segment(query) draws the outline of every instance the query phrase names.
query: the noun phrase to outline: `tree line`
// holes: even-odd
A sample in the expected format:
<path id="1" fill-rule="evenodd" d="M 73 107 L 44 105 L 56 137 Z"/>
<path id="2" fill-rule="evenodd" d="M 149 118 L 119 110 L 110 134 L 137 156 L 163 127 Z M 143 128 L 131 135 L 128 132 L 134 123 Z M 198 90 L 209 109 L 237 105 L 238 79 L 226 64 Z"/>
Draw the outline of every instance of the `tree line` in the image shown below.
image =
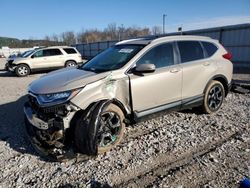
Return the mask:
<path id="1" fill-rule="evenodd" d="M 157 26 L 152 27 L 151 29 L 147 27 L 140 27 L 134 26 L 130 27 L 118 26 L 114 23 L 112 23 L 102 30 L 96 29 L 87 29 L 76 33 L 73 31 L 67 31 L 60 34 L 56 34 L 48 35 L 45 36 L 44 40 L 47 41 L 61 42 L 67 45 L 70 45 L 78 43 L 90 43 L 102 41 L 118 41 L 131 38 L 143 36 L 154 35 L 162 34 L 162 30 L 161 27 Z"/>
<path id="2" fill-rule="evenodd" d="M 19 48 L 39 46 L 65 45 L 71 45 L 79 43 L 89 43 L 103 41 L 118 41 L 131 38 L 143 36 L 154 35 L 162 34 L 161 27 L 157 26 L 152 27 L 151 29 L 147 27 L 139 27 L 137 26 L 125 27 L 122 25 L 118 27 L 116 23 L 112 23 L 107 25 L 107 27 L 102 30 L 98 29 L 89 29 L 83 30 L 79 32 L 70 31 L 66 31 L 59 34 L 46 35 L 43 39 L 39 40 L 31 39 L 25 40 L 21 40 L 13 38 L 0 37 L 0 47 L 5 46 L 12 48 Z"/>

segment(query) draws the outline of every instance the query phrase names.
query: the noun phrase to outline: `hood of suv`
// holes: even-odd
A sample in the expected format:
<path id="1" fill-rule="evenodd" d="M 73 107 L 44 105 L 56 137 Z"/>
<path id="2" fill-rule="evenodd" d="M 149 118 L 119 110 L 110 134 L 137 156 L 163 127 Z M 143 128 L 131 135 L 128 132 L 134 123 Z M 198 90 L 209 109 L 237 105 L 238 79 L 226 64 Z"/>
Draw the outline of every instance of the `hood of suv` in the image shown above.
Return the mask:
<path id="1" fill-rule="evenodd" d="M 27 57 L 26 58 L 24 57 L 15 57 L 17 58 L 12 58 L 13 61 L 14 59 L 13 63 L 16 64 L 18 64 L 21 60 L 22 62 L 31 58 Z"/>
<path id="2" fill-rule="evenodd" d="M 99 80 L 109 75 L 109 72 L 99 73 L 98 74 L 93 72 L 81 70 L 82 69 L 70 68 L 65 68 L 60 70 L 52 72 L 32 82 L 29 86 L 29 91 L 30 91 L 36 94 L 44 94 L 61 92 L 79 88 L 83 87 L 88 84 Z"/>

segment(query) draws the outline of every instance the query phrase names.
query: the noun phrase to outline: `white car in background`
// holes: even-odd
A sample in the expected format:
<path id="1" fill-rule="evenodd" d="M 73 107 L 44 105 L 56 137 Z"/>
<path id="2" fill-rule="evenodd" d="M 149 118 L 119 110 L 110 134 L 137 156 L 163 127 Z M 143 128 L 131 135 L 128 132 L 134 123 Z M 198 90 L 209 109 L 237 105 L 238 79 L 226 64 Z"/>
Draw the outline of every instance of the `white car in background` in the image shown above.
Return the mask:
<path id="1" fill-rule="evenodd" d="M 54 47 L 50 47 L 42 48 L 30 51 L 21 57 L 8 60 L 5 66 L 7 70 L 11 72 L 15 72 L 17 76 L 21 76 L 20 77 L 29 75 L 32 72 L 42 70 L 53 70 L 58 69 L 64 67 L 76 66 L 78 64 L 84 63 L 81 55 L 77 50 L 76 48 L 65 46 L 52 46 Z"/>

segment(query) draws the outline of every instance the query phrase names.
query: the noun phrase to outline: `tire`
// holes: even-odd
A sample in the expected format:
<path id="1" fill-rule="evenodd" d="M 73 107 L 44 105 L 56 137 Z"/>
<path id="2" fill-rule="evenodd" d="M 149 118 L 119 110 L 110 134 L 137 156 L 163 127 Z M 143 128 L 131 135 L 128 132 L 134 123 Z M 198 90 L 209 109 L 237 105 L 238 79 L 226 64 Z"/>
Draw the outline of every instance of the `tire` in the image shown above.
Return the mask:
<path id="1" fill-rule="evenodd" d="M 17 66 L 15 70 L 15 72 L 18 77 L 22 77 L 26 76 L 30 74 L 30 70 L 29 66 L 28 66 L 24 64 L 21 64 Z"/>
<path id="2" fill-rule="evenodd" d="M 103 102 L 94 106 L 87 111 L 83 115 L 77 123 L 75 130 L 75 142 L 77 150 L 81 153 L 91 155 L 95 155 L 104 153 L 110 150 L 120 143 L 123 137 L 125 130 L 124 115 L 121 109 L 117 106 L 111 103 Z"/>
<path id="3" fill-rule="evenodd" d="M 219 110 L 224 100 L 225 96 L 225 90 L 223 85 L 221 82 L 213 80 L 208 85 L 205 91 L 204 99 L 203 102 L 202 109 L 204 113 L 209 114 L 213 113 Z"/>
<path id="4" fill-rule="evenodd" d="M 73 67 L 77 65 L 75 61 L 68 61 L 65 63 L 65 67 Z"/>

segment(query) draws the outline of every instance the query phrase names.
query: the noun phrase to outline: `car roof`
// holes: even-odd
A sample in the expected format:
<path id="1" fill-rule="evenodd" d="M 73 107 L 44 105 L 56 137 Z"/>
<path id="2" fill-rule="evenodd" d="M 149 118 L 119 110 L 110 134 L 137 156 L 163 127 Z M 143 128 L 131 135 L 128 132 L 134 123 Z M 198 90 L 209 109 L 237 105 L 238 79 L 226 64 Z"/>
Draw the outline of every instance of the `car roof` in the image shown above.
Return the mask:
<path id="1" fill-rule="evenodd" d="M 139 45 L 146 45 L 153 42 L 160 42 L 176 40 L 214 40 L 208 37 L 202 36 L 184 35 L 176 35 L 174 36 L 166 36 L 162 37 L 154 36 L 151 37 L 151 36 L 143 38 L 134 39 L 126 40 L 116 43 L 116 45 L 130 44 Z"/>
<path id="2" fill-rule="evenodd" d="M 48 49 L 61 48 L 71 48 L 75 49 L 75 47 L 69 46 L 49 46 L 47 47 L 42 47 L 34 49 L 35 51 L 43 49 Z"/>
<path id="3" fill-rule="evenodd" d="M 48 47 L 43 48 L 45 49 L 58 48 L 73 48 L 75 47 L 67 46 L 50 46 Z"/>

